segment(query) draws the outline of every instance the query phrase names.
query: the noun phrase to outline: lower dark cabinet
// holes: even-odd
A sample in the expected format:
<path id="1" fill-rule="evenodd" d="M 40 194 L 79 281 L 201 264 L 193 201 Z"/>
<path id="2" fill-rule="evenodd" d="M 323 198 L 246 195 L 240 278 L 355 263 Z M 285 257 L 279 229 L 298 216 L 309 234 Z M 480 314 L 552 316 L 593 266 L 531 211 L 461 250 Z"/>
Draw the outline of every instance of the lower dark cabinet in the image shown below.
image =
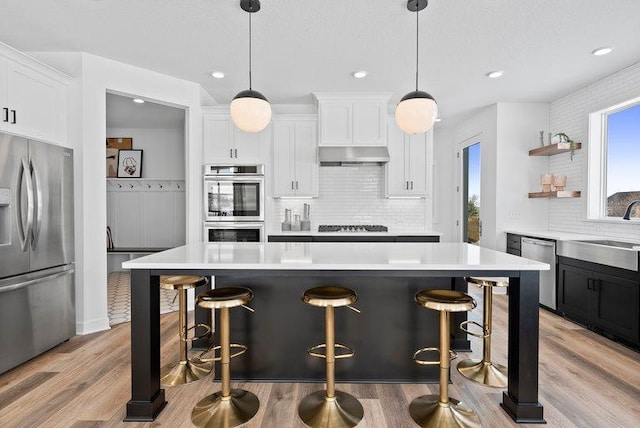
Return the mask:
<path id="1" fill-rule="evenodd" d="M 268 235 L 268 242 L 312 242 L 313 240 L 312 235 L 291 235 L 287 236 L 277 235 Z"/>
<path id="2" fill-rule="evenodd" d="M 558 276 L 558 311 L 569 318 L 613 336 L 640 346 L 640 279 L 637 272 L 628 271 L 621 269 L 560 257 Z"/>

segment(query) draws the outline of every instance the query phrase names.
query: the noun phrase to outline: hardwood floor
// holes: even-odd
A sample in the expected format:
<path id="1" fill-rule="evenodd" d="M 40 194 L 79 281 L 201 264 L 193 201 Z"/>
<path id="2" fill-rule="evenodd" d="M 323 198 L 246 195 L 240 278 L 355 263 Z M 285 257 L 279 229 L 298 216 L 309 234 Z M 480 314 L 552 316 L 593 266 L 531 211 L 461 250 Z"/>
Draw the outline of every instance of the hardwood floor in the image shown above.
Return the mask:
<path id="1" fill-rule="evenodd" d="M 123 423 L 125 404 L 130 397 L 129 323 L 116 325 L 111 331 L 74 338 L 50 351 L 0 376 L 0 427 L 69 427 L 73 428 L 136 427 L 189 427 L 191 408 L 203 397 L 219 389 L 219 384 L 209 377 L 198 382 L 166 389 L 168 404 L 154 423 Z M 540 344 L 540 402 L 545 406 L 545 418 L 549 427 L 640 427 L 640 354 L 541 309 Z M 417 396 L 437 393 L 437 385 L 389 384 L 339 384 L 339 388 L 356 396 L 365 407 L 365 418 L 359 427 L 396 428 L 416 426 L 408 415 L 408 403 Z M 304 427 L 297 415 L 297 403 L 308 393 L 323 387 L 319 384 L 295 384 L 235 383 L 234 387 L 246 388 L 257 395 L 261 403 L 258 415 L 244 426 L 272 428 Z M 484 387 L 464 379 L 453 369 L 450 396 L 464 401 L 476 409 L 484 427 L 534 426 L 514 424 L 500 407 L 502 390 Z M 495 361 L 506 362 L 506 325 L 507 305 L 506 296 L 494 296 L 494 330 L 492 354 Z M 163 363 L 177 356 L 177 314 L 172 312 L 161 317 Z M 480 340 L 473 338 L 474 358 L 481 355 Z M 482 296 L 478 289 L 469 289 L 480 303 Z M 480 321 L 481 311 L 476 309 L 470 318 Z M 470 354 L 460 353 L 458 358 L 465 358 Z M 359 352 L 376 352 L 372 349 Z"/>

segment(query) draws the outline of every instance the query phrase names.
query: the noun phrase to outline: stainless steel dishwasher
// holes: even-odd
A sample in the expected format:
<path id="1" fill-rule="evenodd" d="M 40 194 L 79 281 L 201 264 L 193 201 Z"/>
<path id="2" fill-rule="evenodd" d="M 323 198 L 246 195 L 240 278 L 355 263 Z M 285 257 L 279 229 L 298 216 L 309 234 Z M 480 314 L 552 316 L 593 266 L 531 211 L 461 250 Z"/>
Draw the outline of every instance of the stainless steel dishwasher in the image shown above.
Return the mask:
<path id="1" fill-rule="evenodd" d="M 523 237 L 521 241 L 521 257 L 530 259 L 546 263 L 550 265 L 551 269 L 547 271 L 540 271 L 539 300 L 540 304 L 555 311 L 556 307 L 556 245 L 555 241 L 542 240 L 533 238 Z"/>

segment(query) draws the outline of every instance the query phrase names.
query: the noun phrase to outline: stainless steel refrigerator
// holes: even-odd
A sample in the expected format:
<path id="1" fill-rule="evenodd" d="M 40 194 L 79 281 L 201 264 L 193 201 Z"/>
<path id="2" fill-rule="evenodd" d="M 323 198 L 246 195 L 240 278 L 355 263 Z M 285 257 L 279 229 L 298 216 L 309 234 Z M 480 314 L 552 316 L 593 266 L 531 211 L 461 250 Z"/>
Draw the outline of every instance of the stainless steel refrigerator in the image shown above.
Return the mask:
<path id="1" fill-rule="evenodd" d="M 73 222 L 73 153 L 70 149 L 0 133 L 0 374 L 72 337 L 75 333 L 74 237 Z"/>

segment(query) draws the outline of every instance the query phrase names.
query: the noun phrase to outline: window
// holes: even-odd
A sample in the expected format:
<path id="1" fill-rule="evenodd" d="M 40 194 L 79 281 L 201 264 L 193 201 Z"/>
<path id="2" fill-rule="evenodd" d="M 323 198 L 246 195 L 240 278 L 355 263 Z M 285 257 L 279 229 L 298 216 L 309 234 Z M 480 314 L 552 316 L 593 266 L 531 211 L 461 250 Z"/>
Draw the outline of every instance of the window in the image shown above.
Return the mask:
<path id="1" fill-rule="evenodd" d="M 625 213 L 627 206 L 633 201 L 640 199 L 640 97 L 627 102 L 608 108 L 590 115 L 588 217 L 592 219 L 621 219 Z M 640 211 L 637 207 L 631 214 L 632 218 L 640 218 Z"/>

